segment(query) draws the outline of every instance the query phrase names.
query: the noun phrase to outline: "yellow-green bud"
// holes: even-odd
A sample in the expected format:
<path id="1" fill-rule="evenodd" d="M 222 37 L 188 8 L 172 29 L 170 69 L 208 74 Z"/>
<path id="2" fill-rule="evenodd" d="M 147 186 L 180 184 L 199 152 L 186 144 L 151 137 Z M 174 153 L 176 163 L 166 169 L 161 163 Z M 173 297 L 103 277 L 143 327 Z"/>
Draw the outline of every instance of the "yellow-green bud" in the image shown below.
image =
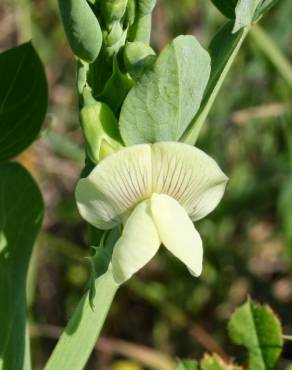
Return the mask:
<path id="1" fill-rule="evenodd" d="M 110 32 L 106 33 L 104 37 L 106 48 L 107 55 L 111 57 L 115 54 L 117 54 L 121 47 L 123 47 L 125 43 L 127 35 L 127 30 L 123 30 L 123 29 L 119 22 L 115 22 L 112 27 Z"/>
<path id="2" fill-rule="evenodd" d="M 85 90 L 84 96 L 85 104 L 80 113 L 80 118 L 86 144 L 87 155 L 93 163 L 97 163 L 105 157 L 122 148 L 118 127 L 117 119 L 109 107 L 104 103 L 98 102 L 91 96 L 89 91 Z"/>
<path id="3" fill-rule="evenodd" d="M 128 42 L 124 50 L 124 60 L 127 70 L 131 76 L 134 80 L 138 80 L 147 70 L 151 69 L 156 59 L 155 53 L 153 49 L 149 45 L 142 42 Z"/>
<path id="4" fill-rule="evenodd" d="M 102 5 L 102 10 L 103 14 L 106 24 L 110 27 L 111 24 L 116 21 L 120 21 L 124 15 L 127 7 L 128 0 L 103 0 Z"/>

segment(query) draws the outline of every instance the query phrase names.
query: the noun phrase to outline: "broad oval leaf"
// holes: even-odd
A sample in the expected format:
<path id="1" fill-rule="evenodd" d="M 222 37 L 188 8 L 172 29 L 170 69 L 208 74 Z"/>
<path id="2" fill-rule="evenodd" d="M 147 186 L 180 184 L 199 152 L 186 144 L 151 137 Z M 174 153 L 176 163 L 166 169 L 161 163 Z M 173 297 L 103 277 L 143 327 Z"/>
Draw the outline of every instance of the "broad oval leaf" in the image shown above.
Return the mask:
<path id="1" fill-rule="evenodd" d="M 0 164 L 0 282 L 0 326 L 1 330 L 0 341 L 0 368 L 7 370 L 21 370 L 29 368 L 28 364 L 29 360 L 28 351 L 29 346 L 26 337 L 26 279 L 29 262 L 35 240 L 41 226 L 44 211 L 42 197 L 38 188 L 35 182 L 28 172 L 21 166 L 15 163 Z"/>
<path id="2" fill-rule="evenodd" d="M 192 36 L 179 36 L 171 43 L 165 47 L 157 59 L 153 69 L 144 74 L 134 87 L 130 91 L 126 98 L 122 107 L 120 118 L 120 128 L 123 139 L 127 145 L 149 142 L 170 141 L 177 141 L 181 136 L 198 110 L 200 105 L 205 88 L 209 78 L 210 70 L 210 57 L 206 50 L 202 48 L 196 39 Z"/>
<path id="3" fill-rule="evenodd" d="M 262 306 L 257 304 L 250 300 L 247 301 L 247 302 L 236 310 L 232 316 L 228 326 L 230 337 L 235 344 L 241 345 L 247 348 L 249 356 L 249 369 L 254 370 L 270 370 L 275 369 L 277 363 L 282 350 L 283 342 L 281 325 L 278 319 L 269 306 Z"/>
<path id="4" fill-rule="evenodd" d="M 7 50 L 0 55 L 0 73 L 1 77 L 0 92 L 0 162 L 15 157 L 33 142 L 39 132 L 44 119 L 47 107 L 48 95 L 47 83 L 43 66 L 31 43 L 26 43 L 15 48 Z"/>

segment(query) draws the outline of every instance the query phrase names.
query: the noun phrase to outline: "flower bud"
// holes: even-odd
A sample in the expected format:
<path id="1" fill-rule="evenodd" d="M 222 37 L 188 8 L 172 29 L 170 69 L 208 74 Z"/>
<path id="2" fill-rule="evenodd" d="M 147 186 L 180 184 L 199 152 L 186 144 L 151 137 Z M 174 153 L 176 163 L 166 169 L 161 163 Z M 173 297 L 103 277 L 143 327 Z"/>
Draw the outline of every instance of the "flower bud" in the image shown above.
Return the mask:
<path id="1" fill-rule="evenodd" d="M 123 47 L 125 43 L 127 35 L 127 30 L 123 30 L 123 29 L 119 22 L 115 22 L 112 27 L 111 31 L 109 33 L 105 34 L 104 41 L 105 39 L 106 48 L 106 52 L 109 57 L 111 57 L 116 54 L 117 54 L 121 47 Z"/>
<path id="2" fill-rule="evenodd" d="M 128 42 L 124 50 L 124 60 L 127 70 L 131 76 L 134 80 L 138 80 L 147 70 L 151 69 L 154 63 L 156 58 L 154 50 L 147 44 L 140 42 Z"/>
<path id="3" fill-rule="evenodd" d="M 97 101 L 92 97 L 88 88 L 84 89 L 84 100 L 85 104 L 80 113 L 81 124 L 85 138 L 87 155 L 93 163 L 97 163 L 105 157 L 122 148 L 118 128 L 118 123 L 116 117 L 107 105 Z"/>
<path id="4" fill-rule="evenodd" d="M 61 16 L 64 26 L 65 32 L 72 50 L 77 57 L 89 63 L 93 62 L 97 57 L 100 51 L 102 43 L 102 35 L 100 26 L 98 21 L 86 0 L 59 0 L 59 5 Z"/>
<path id="5" fill-rule="evenodd" d="M 124 15 L 127 7 L 128 0 L 104 0 L 102 3 L 102 8 L 103 16 L 107 25 L 110 27 L 110 26 L 113 22 L 120 21 Z"/>

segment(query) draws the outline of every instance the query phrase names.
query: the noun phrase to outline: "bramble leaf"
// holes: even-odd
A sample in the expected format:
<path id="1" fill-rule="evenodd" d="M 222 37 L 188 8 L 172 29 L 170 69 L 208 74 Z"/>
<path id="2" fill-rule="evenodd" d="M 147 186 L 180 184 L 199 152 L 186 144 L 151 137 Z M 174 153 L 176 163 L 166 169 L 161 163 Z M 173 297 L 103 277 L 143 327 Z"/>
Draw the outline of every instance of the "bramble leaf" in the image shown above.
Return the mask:
<path id="1" fill-rule="evenodd" d="M 47 107 L 48 95 L 46 78 L 43 66 L 31 43 L 25 43 L 15 48 L 7 50 L 0 55 L 0 73 L 1 77 L 0 94 L 0 162 L 14 157 L 18 155 L 32 143 L 38 134 L 44 119 Z"/>
<path id="2" fill-rule="evenodd" d="M 238 308 L 233 314 L 228 326 L 231 339 L 236 344 L 244 346 L 248 350 L 249 358 L 249 370 L 270 370 L 274 369 L 277 363 L 283 346 L 282 331 L 280 322 L 269 306 L 262 306 L 257 304 L 250 300 L 248 300 L 245 304 Z"/>

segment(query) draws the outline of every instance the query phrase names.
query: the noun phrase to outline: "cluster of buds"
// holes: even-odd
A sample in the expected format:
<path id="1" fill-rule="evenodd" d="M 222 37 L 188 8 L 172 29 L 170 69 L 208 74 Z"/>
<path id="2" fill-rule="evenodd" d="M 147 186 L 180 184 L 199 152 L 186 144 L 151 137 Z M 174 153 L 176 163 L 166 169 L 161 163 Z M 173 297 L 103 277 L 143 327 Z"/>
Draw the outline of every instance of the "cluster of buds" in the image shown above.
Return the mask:
<path id="1" fill-rule="evenodd" d="M 78 89 L 80 100 L 80 119 L 86 146 L 87 160 L 95 164 L 108 155 L 122 147 L 122 142 L 118 132 L 117 116 L 126 94 L 147 68 L 151 68 L 156 55 L 149 45 L 151 29 L 151 14 L 155 5 L 155 0 L 59 0 L 60 12 L 66 34 L 73 53 L 77 59 Z"/>

